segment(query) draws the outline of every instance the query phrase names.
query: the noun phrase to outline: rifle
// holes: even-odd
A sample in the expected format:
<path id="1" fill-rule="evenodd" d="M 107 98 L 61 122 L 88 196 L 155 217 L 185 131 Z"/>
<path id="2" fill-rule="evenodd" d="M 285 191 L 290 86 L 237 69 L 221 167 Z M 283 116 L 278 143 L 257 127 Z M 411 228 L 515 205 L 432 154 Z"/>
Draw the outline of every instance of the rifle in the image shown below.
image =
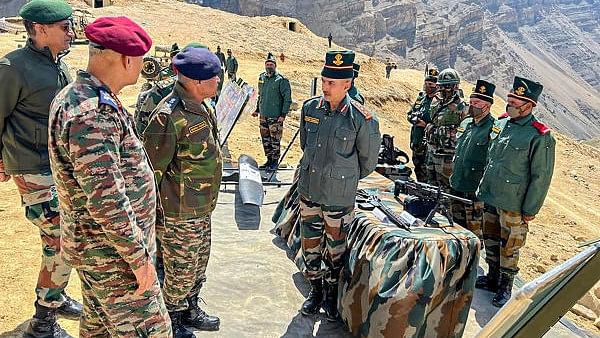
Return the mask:
<path id="1" fill-rule="evenodd" d="M 415 197 L 420 201 L 434 206 L 429 212 L 425 220 L 425 224 L 430 224 L 431 221 L 436 212 L 438 212 L 447 218 L 451 227 L 453 224 L 452 215 L 447 206 L 450 200 L 455 200 L 470 205 L 474 203 L 471 200 L 443 192 L 440 187 L 435 186 L 411 180 L 394 180 L 394 196 L 397 197 L 401 193 Z"/>
<path id="2" fill-rule="evenodd" d="M 357 195 L 356 200 L 358 204 L 359 209 L 366 210 L 372 210 L 377 208 L 383 212 L 395 225 L 408 231 L 410 231 L 411 222 L 395 212 L 390 208 L 383 203 L 381 201 L 376 195 L 369 192 L 363 189 L 357 189 Z"/>

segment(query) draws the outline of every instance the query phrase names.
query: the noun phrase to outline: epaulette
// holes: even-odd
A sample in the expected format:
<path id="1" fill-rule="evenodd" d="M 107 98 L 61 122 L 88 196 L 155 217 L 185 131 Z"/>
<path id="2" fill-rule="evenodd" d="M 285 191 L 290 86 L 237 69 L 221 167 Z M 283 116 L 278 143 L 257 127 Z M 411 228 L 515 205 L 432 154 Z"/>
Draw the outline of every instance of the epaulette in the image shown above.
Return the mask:
<path id="1" fill-rule="evenodd" d="M 116 110 L 118 111 L 122 109 L 122 105 L 121 104 L 115 96 L 104 88 L 100 87 L 99 90 L 99 105 L 108 105 L 112 107 Z"/>
<path id="2" fill-rule="evenodd" d="M 366 107 L 359 102 L 351 98 L 350 101 L 353 106 L 364 116 L 365 120 L 369 120 L 372 118 L 372 114 L 366 109 Z"/>
<path id="3" fill-rule="evenodd" d="M 155 82 L 156 86 L 160 89 L 164 89 L 170 86 L 174 85 L 175 81 L 176 83 L 176 79 L 175 77 L 171 77 L 171 78 Z"/>
<path id="4" fill-rule="evenodd" d="M 534 121 L 531 125 L 541 134 L 543 135 L 549 133 L 551 129 L 549 127 L 542 123 L 538 121 Z"/>
<path id="5" fill-rule="evenodd" d="M 503 119 L 509 117 L 509 114 L 505 112 L 505 113 L 502 114 L 498 116 L 498 119 Z"/>
<path id="6" fill-rule="evenodd" d="M 175 95 L 173 95 L 165 99 L 164 103 L 158 112 L 166 114 L 171 114 L 179 102 L 181 100 Z"/>
<path id="7" fill-rule="evenodd" d="M 308 99 L 303 102 L 303 106 L 308 104 L 313 101 L 313 100 L 322 98 L 322 96 L 316 96 L 312 97 Z"/>

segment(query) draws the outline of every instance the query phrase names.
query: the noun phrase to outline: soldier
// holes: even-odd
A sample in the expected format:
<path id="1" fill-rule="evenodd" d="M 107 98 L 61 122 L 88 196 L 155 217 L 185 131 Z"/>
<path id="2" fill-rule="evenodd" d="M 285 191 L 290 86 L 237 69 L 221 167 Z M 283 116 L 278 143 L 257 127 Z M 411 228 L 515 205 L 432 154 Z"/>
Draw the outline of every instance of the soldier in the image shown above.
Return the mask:
<path id="1" fill-rule="evenodd" d="M 236 76 L 238 69 L 238 64 L 237 60 L 235 56 L 233 56 L 232 51 L 231 49 L 227 49 L 227 54 L 228 56 L 226 60 L 225 67 L 228 77 L 228 79 L 232 81 L 236 81 Z"/>
<path id="2" fill-rule="evenodd" d="M 19 13 L 23 20 L 28 37 L 25 47 L 11 52 L 0 60 L 0 182 L 6 182 L 12 177 L 18 189 L 27 219 L 38 227 L 42 244 L 42 262 L 36 286 L 35 313 L 24 334 L 30 337 L 70 337 L 56 322 L 56 314 L 78 320 L 82 310 L 82 306 L 64 293 L 72 270 L 60 257 L 60 234 L 58 200 L 48 158 L 48 142 L 47 137 L 49 106 L 56 93 L 71 81 L 68 69 L 62 59 L 67 53 L 74 35 L 71 21 L 72 9 L 67 3 L 48 0 L 33 0 L 22 7 Z"/>
<path id="3" fill-rule="evenodd" d="M 52 173 L 57 186 L 61 219 L 61 251 L 63 259 L 78 271 L 85 308 L 80 323 L 80 337 L 171 337 L 170 321 L 164 304 L 153 263 L 155 251 L 155 222 L 163 222 L 157 215 L 156 191 L 152 169 L 146 157 L 143 146 L 136 135 L 133 120 L 116 96 L 125 86 L 135 84 L 142 68 L 143 56 L 151 47 L 152 41 L 141 27 L 126 17 L 100 17 L 85 28 L 85 34 L 90 43 L 87 71 L 79 71 L 76 80 L 61 91 L 51 105 L 49 123 L 49 142 Z"/>
<path id="4" fill-rule="evenodd" d="M 220 46 L 217 46 L 217 50 L 214 54 L 219 58 L 221 65 L 221 71 L 219 74 L 219 79 L 220 79 L 218 87 L 217 94 L 214 99 L 214 101 L 215 105 L 217 101 L 223 86 L 224 80 L 225 63 L 226 61 L 225 54 L 221 52 Z"/>
<path id="5" fill-rule="evenodd" d="M 198 305 L 200 289 L 206 280 L 205 271 L 209 260 L 211 236 L 211 213 L 216 205 L 222 173 L 222 156 L 218 141 L 218 133 L 216 117 L 202 101 L 215 96 L 219 80 L 220 66 L 219 58 L 205 48 L 185 48 L 175 57 L 173 63 L 178 73 L 177 82 L 172 93 L 162 101 L 156 109 L 144 134 L 144 144 L 154 169 L 166 218 L 165 225 L 156 227 L 165 267 L 165 278 L 163 289 L 166 306 L 172 321 L 174 337 L 194 337 L 183 325 L 189 325 L 201 330 L 214 331 L 219 329 L 220 319 L 206 314 Z"/>
<path id="6" fill-rule="evenodd" d="M 432 122 L 427 125 L 425 132 L 425 136 L 427 143 L 427 180 L 429 184 L 439 186 L 446 192 L 450 192 L 450 186 L 449 179 L 452 173 L 452 161 L 455 151 L 457 129 L 467 112 L 467 107 L 461 97 L 459 88 L 460 80 L 459 74 L 453 69 L 448 68 L 440 72 L 437 81 L 438 91 L 430 106 L 429 113 Z"/>
<path id="7" fill-rule="evenodd" d="M 365 100 L 364 98 L 358 89 L 355 85 L 355 79 L 358 77 L 360 69 L 360 64 L 354 63 L 353 64 L 353 72 L 354 76 L 352 80 L 351 87 L 348 92 L 348 94 L 350 98 L 364 105 Z"/>
<path id="8" fill-rule="evenodd" d="M 507 98 L 507 113 L 501 115 L 492 128 L 487 166 L 477 192 L 477 197 L 484 202 L 483 233 L 486 255 L 489 270 L 487 275 L 478 277 L 476 287 L 496 292 L 492 302 L 493 306 L 502 307 L 510 298 L 514 277 L 518 271 L 519 250 L 524 246 L 528 229 L 528 223 L 534 219 L 542 206 L 552 178 L 555 158 L 555 141 L 548 127 L 537 120 L 532 111 L 536 105 L 543 88 L 542 84 L 520 77 L 515 77 L 512 89 Z"/>
<path id="9" fill-rule="evenodd" d="M 260 113 L 260 133 L 267 162 L 259 168 L 266 169 L 276 170 L 280 156 L 280 142 L 282 137 L 284 121 L 289 111 L 292 102 L 290 82 L 287 78 L 277 71 L 277 66 L 275 58 L 270 52 L 265 62 L 265 72 L 261 73 L 258 80 L 258 91 L 259 95 L 257 108 L 253 115 L 257 117 Z"/>
<path id="10" fill-rule="evenodd" d="M 301 313 L 305 315 L 316 314 L 323 305 L 328 320 L 333 321 L 338 320 L 337 302 L 338 280 L 346 247 L 346 238 L 348 227 L 354 216 L 354 206 L 358 180 L 367 176 L 375 169 L 381 140 L 377 119 L 366 110 L 363 105 L 351 99 L 347 94 L 352 82 L 353 72 L 352 66 L 355 56 L 353 51 L 331 51 L 326 53 L 326 62 L 321 73 L 322 79 L 323 95 L 305 101 L 302 108 L 300 126 L 300 143 L 303 153 L 300 163 L 298 190 L 300 197 L 301 236 L 302 254 L 305 266 L 304 276 L 310 281 L 311 289 L 308 298 L 302 306 Z M 325 265 L 325 271 L 321 270 L 322 261 Z"/>
<path id="11" fill-rule="evenodd" d="M 427 68 L 424 82 L 423 91 L 419 92 L 418 96 L 411 108 L 407 113 L 407 120 L 411 123 L 410 146 L 412 153 L 412 160 L 415 170 L 417 181 L 422 182 L 427 182 L 426 159 L 427 145 L 424 137 L 426 125 L 432 121 L 429 115 L 429 109 L 432 101 L 436 93 L 436 86 L 438 71 L 436 68 Z"/>
<path id="12" fill-rule="evenodd" d="M 332 37 L 333 39 L 331 32 L 330 32 L 327 38 L 328 40 L 328 47 L 331 48 L 332 46 Z"/>
<path id="13" fill-rule="evenodd" d="M 222 53 L 220 46 L 217 46 L 215 54 L 218 58 L 220 61 L 221 66 L 224 68 L 226 59 L 225 60 L 225 55 L 226 54 Z"/>
<path id="14" fill-rule="evenodd" d="M 475 234 L 482 240 L 483 202 L 476 198 L 475 193 L 483 174 L 487 161 L 488 148 L 490 137 L 490 133 L 495 121 L 489 112 L 493 102 L 493 96 L 495 89 L 495 85 L 483 80 L 478 80 L 470 98 L 470 103 L 468 112 L 470 117 L 464 119 L 457 131 L 457 140 L 456 151 L 453 162 L 453 170 L 450 180 L 453 194 L 473 201 L 473 205 L 468 205 L 458 202 L 452 202 L 452 215 L 455 221 Z"/>
<path id="15" fill-rule="evenodd" d="M 391 75 L 391 71 L 393 68 L 393 67 L 392 63 L 388 60 L 386 64 L 385 70 L 386 74 L 386 79 L 389 79 Z"/>
<path id="16" fill-rule="evenodd" d="M 138 135 L 141 135 L 146 127 L 150 118 L 151 113 L 162 99 L 172 92 L 176 81 L 176 71 L 171 65 L 171 76 L 163 80 L 154 82 L 151 88 L 139 94 L 136 105 L 136 110 L 134 114 Z M 192 42 L 184 47 L 184 49 L 190 47 L 203 48 L 207 48 L 207 46 L 197 42 Z M 180 50 L 178 47 L 172 49 L 171 58 L 173 59 Z M 177 47 L 175 43 L 173 47 Z"/>

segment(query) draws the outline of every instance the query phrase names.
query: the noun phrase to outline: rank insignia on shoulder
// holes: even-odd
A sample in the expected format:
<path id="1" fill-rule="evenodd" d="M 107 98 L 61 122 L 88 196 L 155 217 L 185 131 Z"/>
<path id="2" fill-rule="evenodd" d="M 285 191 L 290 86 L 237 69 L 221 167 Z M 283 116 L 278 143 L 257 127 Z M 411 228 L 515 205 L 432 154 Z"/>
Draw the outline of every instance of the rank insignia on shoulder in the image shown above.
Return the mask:
<path id="1" fill-rule="evenodd" d="M 189 127 L 189 130 L 190 134 L 193 134 L 198 132 L 208 127 L 208 125 L 206 121 L 203 121 L 201 122 Z"/>
<path id="2" fill-rule="evenodd" d="M 305 116 L 304 119 L 304 121 L 310 123 L 317 124 L 321 121 L 318 118 L 310 116 Z"/>
<path id="3" fill-rule="evenodd" d="M 351 104 L 364 116 L 365 120 L 370 120 L 372 117 L 371 113 L 366 109 L 366 107 L 359 102 L 353 99 L 351 99 Z"/>
<path id="4" fill-rule="evenodd" d="M 103 104 L 108 105 L 112 107 L 117 110 L 120 110 L 122 106 L 118 100 L 116 100 L 114 96 L 103 88 L 99 88 L 99 104 L 101 105 Z"/>
<path id="5" fill-rule="evenodd" d="M 501 128 L 497 126 L 493 126 L 492 128 L 492 132 L 495 133 L 499 134 L 501 132 Z"/>
<path id="6" fill-rule="evenodd" d="M 465 130 L 465 128 L 459 127 L 457 128 L 457 132 L 463 133 Z"/>
<path id="7" fill-rule="evenodd" d="M 543 135 L 549 133 L 551 129 L 549 127 L 542 123 L 538 121 L 534 121 L 532 124 L 532 125 L 539 133 Z"/>

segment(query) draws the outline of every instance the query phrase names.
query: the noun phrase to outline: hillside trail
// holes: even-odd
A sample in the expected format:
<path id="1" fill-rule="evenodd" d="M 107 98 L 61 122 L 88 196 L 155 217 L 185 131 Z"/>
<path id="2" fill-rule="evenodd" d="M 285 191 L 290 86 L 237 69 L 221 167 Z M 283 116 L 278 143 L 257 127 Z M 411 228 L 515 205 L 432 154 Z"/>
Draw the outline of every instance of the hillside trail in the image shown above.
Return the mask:
<path id="1" fill-rule="evenodd" d="M 316 36 L 295 19 L 276 17 L 249 18 L 170 0 L 115 0 L 115 6 L 90 11 L 95 15 L 127 15 L 141 23 L 150 32 L 155 44 L 170 45 L 175 42 L 182 46 L 193 40 L 206 43 L 213 51 L 219 44 L 223 50 L 232 48 L 240 64 L 239 76 L 254 86 L 264 67 L 264 60 L 269 50 L 277 55 L 283 51 L 286 56 L 285 62 L 278 62 L 278 69 L 291 80 L 294 100 L 299 103 L 308 98 L 310 80 L 319 75 L 327 45 L 327 39 Z M 531 280 L 580 251 L 577 245 L 600 236 L 600 151 L 554 132 L 557 139 L 556 162 L 552 183 L 546 203 L 530 227 L 527 243 L 521 254 L 520 273 L 524 279 Z M 24 217 L 16 188 L 12 182 L 0 183 L 0 285 L 4 291 L 0 301 L 0 338 L 9 337 L 2 334 L 20 327 L 32 315 L 33 291 L 40 262 L 40 241 L 35 229 Z M 360 76 L 355 82 L 367 100 L 367 107 L 377 113 L 383 133 L 394 135 L 397 146 L 408 152 L 409 125 L 404 114 L 422 86 L 422 70 L 394 70 L 390 80 L 385 79 L 384 64 L 380 61 L 358 53 L 357 60 L 362 64 Z M 213 257 L 209 265 L 209 281 L 206 288 L 217 286 L 210 279 L 211 273 L 221 276 L 234 275 L 244 270 L 240 266 L 227 264 L 247 248 L 253 248 L 255 268 L 265 265 L 286 266 L 292 264 L 279 249 L 273 249 L 273 245 L 259 245 L 252 236 L 229 243 L 226 236 L 219 243 L 221 235 L 227 234 L 226 227 L 214 233 Z M 254 156 L 260 164 L 265 160 L 262 153 L 257 118 L 243 115 L 230 136 L 229 147 L 234 162 L 241 153 Z M 259 272 L 247 275 L 256 278 L 257 287 L 267 286 L 272 289 L 274 299 L 258 299 L 251 301 L 277 303 L 277 292 L 286 292 L 295 310 L 303 298 L 290 283 L 289 275 L 282 280 L 261 281 Z M 84 68 L 87 61 L 87 46 L 76 45 L 65 59 L 74 74 L 76 70 Z M 25 43 L 22 35 L 0 34 L 0 56 Z M 125 105 L 131 108 L 144 81 L 140 79 L 136 85 L 125 88 L 119 95 Z M 282 146 L 288 144 L 298 124 L 299 112 L 292 112 L 286 122 Z M 587 319 L 568 313 L 568 317 L 592 332 L 600 335 L 600 331 Z M 298 162 L 301 152 L 296 142 L 292 147 L 285 162 L 293 166 Z M 506 103 L 497 96 L 491 112 L 495 115 L 502 113 Z M 70 295 L 79 296 L 79 282 L 73 273 L 69 288 Z M 77 322 L 60 321 L 71 333 L 76 332 Z M 470 93 L 472 84 L 462 82 L 466 98 Z M 291 21 L 297 22 L 296 32 L 288 31 L 287 24 Z M 209 299 L 208 310 L 219 309 L 219 305 Z M 284 313 L 292 321 L 293 313 Z M 243 232 L 238 236 L 245 236 L 250 232 Z M 283 269 L 280 276 L 284 276 L 287 269 Z M 70 1 L 81 6 L 81 1 Z"/>

